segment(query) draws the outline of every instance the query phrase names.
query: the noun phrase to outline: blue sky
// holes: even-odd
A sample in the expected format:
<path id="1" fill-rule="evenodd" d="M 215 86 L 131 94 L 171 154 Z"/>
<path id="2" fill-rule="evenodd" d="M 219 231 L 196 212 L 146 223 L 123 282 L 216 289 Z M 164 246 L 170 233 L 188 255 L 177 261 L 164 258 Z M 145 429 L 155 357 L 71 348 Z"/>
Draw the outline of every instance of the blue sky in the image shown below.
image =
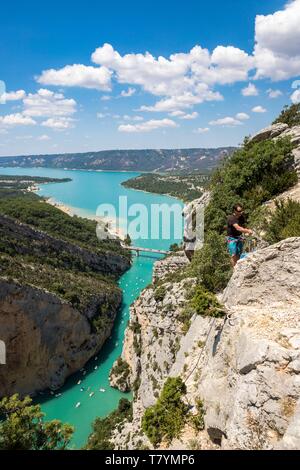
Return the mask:
<path id="1" fill-rule="evenodd" d="M 101 2 L 89 0 L 79 3 L 53 0 L 50 5 L 36 1 L 8 2 L 1 6 L 0 27 L 0 79 L 3 83 L 0 87 L 0 155 L 76 152 L 118 148 L 150 148 L 213 147 L 239 144 L 244 136 L 255 132 L 270 123 L 285 104 L 300 101 L 300 88 L 291 88 L 294 81 L 300 78 L 300 1 L 264 0 L 191 1 L 177 2 L 167 0 L 146 2 L 128 1 Z"/>

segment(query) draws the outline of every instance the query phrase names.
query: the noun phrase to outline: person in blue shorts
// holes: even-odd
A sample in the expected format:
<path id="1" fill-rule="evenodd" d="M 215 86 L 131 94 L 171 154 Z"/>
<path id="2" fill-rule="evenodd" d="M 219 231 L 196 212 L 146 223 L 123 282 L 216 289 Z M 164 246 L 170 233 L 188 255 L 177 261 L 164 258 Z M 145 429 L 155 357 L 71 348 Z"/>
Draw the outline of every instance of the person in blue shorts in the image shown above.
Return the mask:
<path id="1" fill-rule="evenodd" d="M 233 208 L 233 214 L 228 217 L 227 222 L 227 240 L 228 250 L 231 257 L 231 261 L 233 268 L 241 257 L 243 250 L 243 241 L 242 234 L 248 234 L 250 235 L 254 232 L 250 229 L 245 227 L 244 210 L 240 204 L 236 204 Z"/>

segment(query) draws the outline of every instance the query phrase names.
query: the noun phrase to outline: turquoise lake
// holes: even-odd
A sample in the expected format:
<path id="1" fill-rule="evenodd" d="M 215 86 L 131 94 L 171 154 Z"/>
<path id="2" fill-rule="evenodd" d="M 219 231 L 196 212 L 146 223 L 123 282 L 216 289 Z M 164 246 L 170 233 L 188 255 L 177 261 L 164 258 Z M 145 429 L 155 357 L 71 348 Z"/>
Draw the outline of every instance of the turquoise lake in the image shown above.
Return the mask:
<path id="1" fill-rule="evenodd" d="M 129 318 L 129 307 L 147 285 L 151 283 L 153 264 L 161 255 L 133 256 L 132 268 L 121 277 L 119 284 L 123 291 L 123 304 L 115 323 L 112 334 L 96 358 L 92 358 L 82 371 L 70 377 L 58 392 L 61 396 L 56 397 L 47 392 L 40 396 L 40 402 L 47 419 L 58 419 L 71 424 L 75 427 L 75 431 L 71 446 L 76 449 L 84 446 L 91 431 L 91 425 L 96 417 L 103 417 L 107 415 L 117 407 L 119 399 L 123 397 L 131 399 L 131 394 L 123 394 L 109 386 L 108 376 L 113 363 L 121 353 L 125 329 Z M 173 198 L 127 189 L 120 184 L 124 181 L 138 175 L 138 173 L 120 172 L 77 171 L 45 168 L 0 168 L 0 174 L 11 175 L 45 176 L 59 178 L 71 178 L 72 182 L 40 185 L 39 195 L 52 198 L 56 201 L 71 207 L 76 214 L 91 217 L 96 215 L 98 204 L 109 203 L 118 208 L 118 196 L 128 196 L 128 206 L 134 204 L 142 204 L 150 211 L 151 204 L 166 204 L 170 205 L 177 203 L 183 206 L 181 202 Z M 175 239 L 171 231 L 170 239 L 151 239 L 134 241 L 135 245 L 143 247 L 167 250 L 172 243 L 180 242 L 180 239 Z M 153 220 L 149 219 L 149 233 L 153 224 L 161 224 L 159 220 Z M 74 408 L 79 401 L 80 407 Z M 79 390 L 84 386 L 84 392 Z M 99 390 L 105 388 L 105 393 Z M 93 391 L 94 395 L 89 397 Z"/>

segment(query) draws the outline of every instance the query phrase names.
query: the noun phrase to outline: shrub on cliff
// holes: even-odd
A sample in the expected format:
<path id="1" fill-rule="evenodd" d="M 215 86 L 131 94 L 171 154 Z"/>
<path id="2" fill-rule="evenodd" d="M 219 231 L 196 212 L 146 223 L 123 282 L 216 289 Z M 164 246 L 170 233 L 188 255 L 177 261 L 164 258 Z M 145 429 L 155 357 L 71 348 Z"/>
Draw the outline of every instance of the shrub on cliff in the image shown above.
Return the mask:
<path id="1" fill-rule="evenodd" d="M 154 298 L 156 302 L 160 302 L 163 301 L 166 294 L 166 289 L 164 285 L 160 286 L 154 290 Z"/>
<path id="2" fill-rule="evenodd" d="M 120 356 L 117 360 L 116 364 L 111 370 L 111 376 L 115 376 L 116 378 L 116 384 L 119 386 L 124 388 L 125 389 L 121 391 L 129 391 L 128 388 L 128 384 L 127 380 L 130 373 L 130 367 L 128 363 Z"/>
<path id="3" fill-rule="evenodd" d="M 57 420 L 45 422 L 43 414 L 39 405 L 32 405 L 32 400 L 28 396 L 21 401 L 17 394 L 9 398 L 3 398 L 0 402 L 0 418 L 3 418 L 0 424 L 0 450 L 65 450 L 73 434 L 73 429 L 70 425 L 64 424 Z"/>
<path id="4" fill-rule="evenodd" d="M 195 289 L 192 297 L 189 303 L 191 308 L 199 315 L 205 316 L 218 317 L 224 317 L 224 312 L 222 309 L 221 305 L 214 294 L 205 290 L 200 284 Z"/>
<path id="5" fill-rule="evenodd" d="M 196 252 L 189 269 L 190 273 L 198 278 L 205 289 L 215 293 L 221 290 L 226 286 L 231 274 L 230 260 L 227 251 L 224 231 L 228 214 L 232 214 L 232 206 L 238 202 L 244 206 L 246 211 L 246 217 L 259 208 L 263 202 L 284 191 L 297 182 L 297 174 L 292 168 L 293 164 L 292 145 L 289 138 L 275 140 L 269 140 L 257 143 L 251 143 L 246 140 L 242 148 L 238 149 L 230 158 L 226 159 L 221 167 L 214 173 L 211 183 L 211 199 L 205 210 L 205 241 L 202 249 Z"/>
<path id="6" fill-rule="evenodd" d="M 217 292 L 221 290 L 226 286 L 231 274 L 231 270 L 230 259 L 226 247 L 226 241 L 224 236 L 220 235 L 216 232 L 211 232 L 206 235 L 204 244 L 201 250 L 195 252 L 195 254 L 189 269 L 189 274 L 193 277 L 197 277 L 205 289 L 213 292 Z"/>
<path id="7" fill-rule="evenodd" d="M 284 107 L 278 118 L 273 121 L 273 124 L 282 123 L 284 123 L 290 126 L 290 127 L 295 126 L 300 124 L 300 103 L 296 103 L 298 104 L 293 104 L 289 106 L 287 105 Z"/>
<path id="8" fill-rule="evenodd" d="M 142 419 L 142 429 L 149 439 L 152 444 L 156 446 L 163 440 L 170 442 L 173 438 L 178 437 L 183 426 L 186 421 L 188 414 L 188 406 L 182 401 L 182 397 L 186 392 L 186 387 L 181 378 L 177 377 L 175 378 L 168 378 L 155 405 L 150 407 L 146 410 Z"/>
<path id="9" fill-rule="evenodd" d="M 211 200 L 205 211 L 205 229 L 207 233 L 212 230 L 222 234 L 226 222 L 226 218 L 232 211 L 233 205 L 238 202 L 244 205 L 247 215 L 263 203 L 278 194 L 284 191 L 297 182 L 297 174 L 292 168 L 293 163 L 292 146 L 289 138 L 275 140 L 268 140 L 257 143 L 247 143 L 233 154 L 231 158 L 226 160 L 221 168 L 216 171 L 212 179 L 211 192 Z"/>
<path id="10" fill-rule="evenodd" d="M 280 201 L 276 203 L 276 209 L 269 223 L 265 237 L 267 241 L 271 243 L 275 243 L 280 241 L 286 238 L 293 237 L 300 237 L 300 203 L 292 200 L 285 201 Z"/>
<path id="11" fill-rule="evenodd" d="M 113 431 L 123 424 L 122 423 L 126 420 L 131 422 L 132 418 L 132 405 L 130 401 L 126 399 L 122 398 L 119 402 L 118 408 L 105 418 L 97 418 L 93 424 L 93 431 L 88 440 L 86 448 L 88 450 L 113 450 L 114 447 L 110 440 L 112 436 Z"/>
<path id="12" fill-rule="evenodd" d="M 202 285 L 198 285 L 193 289 L 191 290 L 189 294 L 187 299 L 188 301 L 184 309 L 183 309 L 177 319 L 182 323 L 182 330 L 185 335 L 190 327 L 191 323 L 191 319 L 195 313 L 202 316 L 208 316 L 217 318 L 226 315 L 221 305 L 218 301 L 214 293 L 207 291 Z"/>

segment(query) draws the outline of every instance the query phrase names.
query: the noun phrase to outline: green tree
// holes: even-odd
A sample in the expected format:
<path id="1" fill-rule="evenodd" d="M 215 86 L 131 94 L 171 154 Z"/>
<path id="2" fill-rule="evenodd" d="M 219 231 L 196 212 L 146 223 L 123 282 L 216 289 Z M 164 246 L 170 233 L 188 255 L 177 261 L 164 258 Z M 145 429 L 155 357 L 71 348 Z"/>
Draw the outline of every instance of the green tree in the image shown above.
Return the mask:
<path id="1" fill-rule="evenodd" d="M 225 287 L 232 273 L 229 256 L 226 247 L 225 236 L 217 234 L 219 232 L 209 232 L 205 238 L 205 242 L 201 250 L 196 251 L 191 264 L 189 268 L 191 276 L 196 276 L 203 286 L 206 289 L 212 292 L 218 292 Z"/>
<path id="2" fill-rule="evenodd" d="M 205 211 L 205 231 L 215 230 L 222 234 L 226 220 L 227 215 L 231 213 L 233 205 L 237 203 L 244 205 L 246 212 L 246 216 L 259 206 L 264 202 L 279 194 L 287 189 L 297 182 L 297 173 L 292 169 L 294 160 L 292 153 L 293 146 L 288 138 L 275 140 L 269 140 L 253 144 L 247 144 L 233 154 L 231 158 L 226 160 L 223 166 L 216 171 L 212 179 L 211 194 L 211 200 Z"/>
<path id="3" fill-rule="evenodd" d="M 146 410 L 142 419 L 142 429 L 145 433 L 153 445 L 156 446 L 165 438 L 169 443 L 174 438 L 179 436 L 181 430 L 185 423 L 188 416 L 188 406 L 182 401 L 182 397 L 186 392 L 186 387 L 181 378 L 179 377 L 174 377 L 172 378 L 168 378 L 158 399 L 156 404 L 150 407 Z"/>
<path id="4" fill-rule="evenodd" d="M 290 106 L 286 105 L 283 109 L 278 117 L 278 118 L 273 121 L 273 124 L 282 123 L 288 124 L 290 127 L 295 126 L 300 124 L 300 103 L 296 103 L 298 104 L 293 104 Z"/>
<path id="5" fill-rule="evenodd" d="M 295 237 L 300 237 L 300 203 L 292 200 L 284 201 L 278 201 L 276 204 L 276 209 L 272 216 L 268 226 L 265 238 L 271 243 L 276 243 L 286 238 Z"/>
<path id="6" fill-rule="evenodd" d="M 201 285 L 197 285 L 195 289 L 194 294 L 190 302 L 190 306 L 195 310 L 198 315 L 217 317 L 224 317 L 224 312 L 221 305 L 214 294 L 210 292 L 205 290 Z"/>
<path id="7" fill-rule="evenodd" d="M 123 398 L 119 400 L 118 408 L 106 417 L 104 418 L 98 418 L 94 421 L 93 426 L 93 431 L 89 437 L 88 442 L 85 448 L 88 450 L 114 450 L 114 445 L 110 440 L 115 430 L 121 431 L 124 421 L 132 422 L 132 403 L 128 400 Z"/>
<path id="8" fill-rule="evenodd" d="M 17 393 L 11 397 L 5 397 L 0 402 L 0 417 L 3 419 L 0 424 L 0 450 L 65 450 L 73 434 L 73 427 L 67 424 L 62 424 L 59 420 L 55 420 L 44 422 L 44 416 L 39 405 L 33 405 L 30 397 L 25 397 L 22 401 L 19 397 Z"/>
<path id="9" fill-rule="evenodd" d="M 124 239 L 124 244 L 127 246 L 131 246 L 132 241 L 130 236 L 128 233 Z"/>

